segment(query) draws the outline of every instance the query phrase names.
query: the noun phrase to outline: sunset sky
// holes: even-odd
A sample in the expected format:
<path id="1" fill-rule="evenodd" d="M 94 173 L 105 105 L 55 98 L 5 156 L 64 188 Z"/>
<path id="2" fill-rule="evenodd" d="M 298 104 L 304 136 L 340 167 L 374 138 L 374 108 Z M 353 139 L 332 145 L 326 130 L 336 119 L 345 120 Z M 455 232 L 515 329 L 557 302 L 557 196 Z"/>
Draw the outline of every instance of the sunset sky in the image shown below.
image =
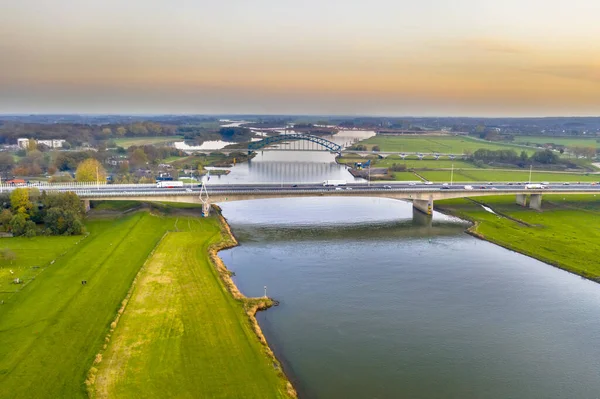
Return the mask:
<path id="1" fill-rule="evenodd" d="M 600 0 L 423 0 L 415 1 L 393 0 L 225 0 L 217 1 L 195 0 L 0 0 L 0 113 L 250 113 L 497 116 L 550 115 L 600 115 Z"/>

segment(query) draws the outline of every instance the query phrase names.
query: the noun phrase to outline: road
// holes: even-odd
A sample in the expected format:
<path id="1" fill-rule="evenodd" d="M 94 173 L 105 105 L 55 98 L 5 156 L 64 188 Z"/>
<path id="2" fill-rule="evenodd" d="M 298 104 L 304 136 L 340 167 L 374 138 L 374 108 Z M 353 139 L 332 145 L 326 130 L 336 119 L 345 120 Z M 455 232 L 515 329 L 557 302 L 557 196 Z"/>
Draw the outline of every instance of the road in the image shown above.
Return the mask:
<path id="1" fill-rule="evenodd" d="M 442 184 L 409 183 L 403 182 L 349 183 L 345 186 L 335 187 L 324 187 L 322 183 L 295 184 L 289 183 L 267 184 L 207 184 L 208 193 L 234 193 L 291 191 L 316 192 L 323 192 L 356 190 L 361 192 L 378 191 L 384 190 L 397 191 L 433 192 L 438 191 L 472 191 L 464 187 L 471 187 L 474 191 L 489 190 L 504 190 L 529 192 L 533 191 L 540 192 L 548 191 L 557 192 L 579 192 L 583 191 L 592 193 L 600 192 L 600 185 L 586 183 L 565 185 L 561 183 L 543 185 L 543 189 L 532 190 L 526 188 L 526 184 L 522 182 L 506 183 L 457 183 L 450 185 L 446 183 Z M 202 188 L 197 185 L 186 185 L 181 188 L 157 188 L 154 184 L 136 185 L 130 184 L 128 185 L 107 185 L 68 187 L 64 186 L 38 187 L 42 190 L 53 191 L 73 191 L 79 193 L 101 193 L 105 195 L 111 193 L 134 193 L 138 194 L 147 193 L 180 193 L 184 194 L 199 193 Z"/>

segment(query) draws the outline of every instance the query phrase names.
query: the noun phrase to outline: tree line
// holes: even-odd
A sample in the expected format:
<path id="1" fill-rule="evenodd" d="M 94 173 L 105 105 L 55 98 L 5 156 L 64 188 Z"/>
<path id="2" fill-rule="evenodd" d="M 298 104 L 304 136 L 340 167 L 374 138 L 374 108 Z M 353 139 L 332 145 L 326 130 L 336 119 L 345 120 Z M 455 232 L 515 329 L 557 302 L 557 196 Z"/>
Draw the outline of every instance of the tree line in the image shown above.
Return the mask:
<path id="1" fill-rule="evenodd" d="M 497 163 L 506 164 L 513 164 L 522 167 L 531 163 L 544 164 L 558 164 L 560 161 L 559 155 L 550 150 L 539 151 L 530 156 L 524 150 L 519 154 L 514 150 L 510 149 L 504 150 L 491 150 L 482 148 L 475 151 L 470 157 L 472 161 L 487 164 Z"/>
<path id="2" fill-rule="evenodd" d="M 2 198 L 2 209 L 0 213 L 0 225 L 4 231 L 9 232 L 16 236 L 32 237 L 39 234 L 50 235 L 79 235 L 86 231 L 83 223 L 84 211 L 83 205 L 78 196 L 72 192 L 49 193 L 45 191 L 41 192 L 36 188 L 17 188 Z"/>

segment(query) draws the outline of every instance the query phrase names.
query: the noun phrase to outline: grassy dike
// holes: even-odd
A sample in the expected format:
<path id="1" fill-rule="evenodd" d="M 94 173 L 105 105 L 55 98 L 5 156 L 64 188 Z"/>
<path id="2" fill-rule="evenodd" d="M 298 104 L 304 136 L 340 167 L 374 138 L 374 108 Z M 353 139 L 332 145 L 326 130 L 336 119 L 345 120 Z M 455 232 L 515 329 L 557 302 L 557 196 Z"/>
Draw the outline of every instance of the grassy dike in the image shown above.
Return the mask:
<path id="1" fill-rule="evenodd" d="M 140 271 L 107 337 L 107 344 L 97 356 L 88 378 L 90 398 L 158 397 L 263 398 L 289 398 L 297 396 L 264 338 L 254 316 L 257 310 L 272 306 L 272 301 L 267 298 L 245 298 L 231 281 L 231 275 L 218 256 L 218 251 L 238 244 L 223 217 L 218 214 L 208 219 L 180 218 L 178 225 L 187 227 L 185 231 L 167 233 Z"/>
<path id="2" fill-rule="evenodd" d="M 89 220 L 86 224 L 90 235 L 75 245 L 72 237 L 36 237 L 34 241 L 36 248 L 29 248 L 30 252 L 50 255 L 54 261 L 42 266 L 43 270 L 21 289 L 10 296 L 0 307 L 0 398 L 69 398 L 86 397 L 85 381 L 87 373 L 118 309 L 140 267 L 163 235 L 165 230 L 173 228 L 174 220 L 152 215 L 147 212 L 141 212 L 124 217 L 98 220 Z M 23 239 L 14 240 L 10 238 L 0 241 L 5 248 L 22 247 Z M 59 257 L 54 258 L 56 251 L 49 250 L 50 245 L 64 250 Z M 24 264 L 29 264 L 30 260 L 24 258 Z M 87 285 L 82 285 L 81 280 L 87 280 Z M 15 264 L 21 262 L 18 255 Z"/>
<path id="3" fill-rule="evenodd" d="M 256 310 L 270 306 L 272 301 L 265 299 L 234 299 L 221 280 L 221 276 L 209 259 L 213 258 L 220 270 L 226 270 L 218 258 L 217 250 L 236 244 L 221 216 L 205 219 L 198 218 L 198 210 L 152 204 L 135 213 L 129 202 L 99 208 L 86 222 L 89 234 L 84 237 L 61 237 L 9 238 L 0 240 L 1 247 L 13 250 L 17 258 L 11 262 L 0 261 L 0 286 L 4 291 L 0 308 L 0 398 L 83 398 L 108 392 L 110 397 L 291 397 L 295 394 L 265 342 L 253 317 Z M 154 302 L 151 312 L 139 313 L 136 308 L 145 295 Z M 122 373 L 115 385 L 99 385 L 104 375 L 115 377 L 114 369 Z M 24 279 L 24 284 L 14 286 L 10 269 Z M 133 337 L 127 333 L 140 329 L 141 335 Z M 234 287 L 226 272 L 222 280 Z"/>
<path id="4" fill-rule="evenodd" d="M 474 223 L 468 233 L 506 248 L 532 257 L 565 270 L 595 281 L 600 282 L 600 264 L 597 260 L 597 255 L 600 248 L 600 198 L 593 195 L 570 196 L 544 195 L 542 211 L 540 212 L 517 205 L 513 196 L 504 196 L 436 201 L 435 206 L 437 210 L 469 220 Z M 498 213 L 493 214 L 483 209 L 481 203 Z"/>

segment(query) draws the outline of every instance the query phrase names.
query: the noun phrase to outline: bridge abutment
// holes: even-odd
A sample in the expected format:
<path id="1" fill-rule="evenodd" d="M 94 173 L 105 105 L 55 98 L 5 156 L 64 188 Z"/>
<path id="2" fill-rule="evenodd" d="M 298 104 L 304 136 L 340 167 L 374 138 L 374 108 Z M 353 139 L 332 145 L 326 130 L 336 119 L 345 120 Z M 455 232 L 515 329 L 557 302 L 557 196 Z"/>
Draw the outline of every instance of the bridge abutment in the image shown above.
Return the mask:
<path id="1" fill-rule="evenodd" d="M 526 194 L 517 194 L 516 197 L 516 204 L 526 207 L 527 205 L 527 198 Z"/>
<path id="2" fill-rule="evenodd" d="M 542 194 L 531 194 L 530 199 L 530 203 L 529 205 L 531 209 L 535 209 L 536 210 L 541 211 L 542 201 Z"/>
<path id="3" fill-rule="evenodd" d="M 413 199 L 413 207 L 427 215 L 432 215 L 433 209 L 433 196 L 430 195 L 428 199 Z"/>
<path id="4" fill-rule="evenodd" d="M 86 213 L 90 211 L 91 207 L 90 204 L 90 200 L 88 199 L 84 199 L 83 202 L 84 209 Z"/>

